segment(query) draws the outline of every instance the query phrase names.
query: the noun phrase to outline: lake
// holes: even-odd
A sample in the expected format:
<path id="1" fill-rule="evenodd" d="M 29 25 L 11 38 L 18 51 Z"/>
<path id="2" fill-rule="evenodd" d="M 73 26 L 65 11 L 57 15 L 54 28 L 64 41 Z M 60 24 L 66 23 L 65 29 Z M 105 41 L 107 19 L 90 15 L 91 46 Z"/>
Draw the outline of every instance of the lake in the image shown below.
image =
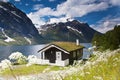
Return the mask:
<path id="1" fill-rule="evenodd" d="M 35 45 L 21 46 L 0 46 L 0 61 L 4 59 L 7 59 L 10 54 L 14 52 L 19 52 L 24 53 L 22 54 L 26 56 L 31 55 L 37 55 L 35 56 L 39 55 L 38 52 L 39 50 L 45 46 L 45 44 L 40 44 L 42 45 Z M 82 43 L 80 44 L 86 47 L 83 51 L 84 53 L 83 58 L 88 58 L 90 53 L 88 52 L 87 48 L 88 48 L 92 46 L 91 43 Z"/>

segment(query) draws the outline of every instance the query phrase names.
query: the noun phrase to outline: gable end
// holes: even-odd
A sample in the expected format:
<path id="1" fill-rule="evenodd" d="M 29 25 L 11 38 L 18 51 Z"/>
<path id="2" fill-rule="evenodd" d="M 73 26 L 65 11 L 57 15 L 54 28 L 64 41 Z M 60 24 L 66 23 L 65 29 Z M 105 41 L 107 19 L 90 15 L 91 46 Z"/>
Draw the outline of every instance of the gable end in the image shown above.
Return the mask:
<path id="1" fill-rule="evenodd" d="M 56 45 L 52 44 L 51 44 L 47 46 L 38 51 L 39 52 L 43 52 L 51 48 L 52 47 L 54 47 L 64 52 L 64 53 L 71 54 L 66 50 L 65 50 L 62 48 Z"/>

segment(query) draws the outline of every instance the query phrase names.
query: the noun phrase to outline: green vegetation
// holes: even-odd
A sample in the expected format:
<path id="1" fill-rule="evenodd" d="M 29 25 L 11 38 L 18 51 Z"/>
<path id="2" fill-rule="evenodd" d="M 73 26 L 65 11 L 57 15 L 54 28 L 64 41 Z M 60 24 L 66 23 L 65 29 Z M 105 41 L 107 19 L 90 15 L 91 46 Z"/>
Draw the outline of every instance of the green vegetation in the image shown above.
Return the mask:
<path id="1" fill-rule="evenodd" d="M 29 44 L 24 38 L 20 37 L 12 38 L 16 41 L 8 42 L 3 41 L 6 39 L 1 39 L 0 37 L 0 45 L 6 46 L 9 45 L 25 45 Z"/>
<path id="2" fill-rule="evenodd" d="M 8 45 L 6 42 L 1 39 L 0 40 L 0 45 Z"/>
<path id="3" fill-rule="evenodd" d="M 120 47 L 120 26 L 114 26 L 116 27 L 112 30 L 107 32 L 103 35 L 101 35 L 95 34 L 93 40 L 92 41 L 93 45 L 96 45 L 100 50 L 104 50 L 108 49 L 112 50 L 116 49 Z"/>
<path id="4" fill-rule="evenodd" d="M 120 80 L 120 52 L 118 53 L 117 53 L 114 55 L 108 58 L 108 59 L 106 62 L 105 60 L 101 61 L 94 65 L 88 66 L 86 66 L 83 70 L 76 73 L 72 75 L 70 75 L 64 78 L 66 79 L 63 80 Z M 95 61 L 95 56 L 94 59 Z"/>
<path id="5" fill-rule="evenodd" d="M 34 74 L 39 72 L 39 73 L 43 71 L 47 66 L 33 65 L 32 65 L 28 67 L 24 65 L 20 66 L 22 65 L 18 65 L 12 69 L 12 71 L 9 69 L 4 70 L 2 73 L 3 76 L 12 76 L 14 74 L 17 76 L 21 75 Z"/>
<path id="6" fill-rule="evenodd" d="M 17 65 L 12 68 L 14 69 L 7 69 L 3 71 L 2 71 L 1 75 L 6 76 L 13 76 L 13 74 L 16 76 L 25 75 L 32 74 L 36 74 L 44 72 L 47 72 L 59 70 L 63 70 L 63 68 L 61 67 L 55 66 L 41 65 L 33 65 L 29 66 L 23 65 Z"/>
<path id="7" fill-rule="evenodd" d="M 27 62 L 26 58 L 19 58 L 17 61 L 17 63 L 21 65 L 22 64 L 27 64 Z"/>
<path id="8" fill-rule="evenodd" d="M 53 71 L 64 70 L 64 67 L 53 66 L 52 65 L 48 71 Z"/>
<path id="9" fill-rule="evenodd" d="M 78 46 L 75 44 L 77 43 L 69 42 L 54 42 L 50 44 L 54 44 L 68 51 L 71 51 L 82 48 L 84 47 L 80 45 Z"/>

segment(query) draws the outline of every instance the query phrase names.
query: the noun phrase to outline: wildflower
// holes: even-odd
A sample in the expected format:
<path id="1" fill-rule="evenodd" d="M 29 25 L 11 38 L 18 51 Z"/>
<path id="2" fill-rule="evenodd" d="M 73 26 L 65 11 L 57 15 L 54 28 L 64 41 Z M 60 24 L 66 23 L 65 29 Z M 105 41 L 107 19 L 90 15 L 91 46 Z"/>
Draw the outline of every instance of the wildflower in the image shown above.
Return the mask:
<path id="1" fill-rule="evenodd" d="M 37 57 L 34 55 L 29 55 L 27 59 L 28 59 L 28 64 L 25 66 L 29 66 L 34 64 L 38 64 L 38 60 L 39 61 Z"/>
<path id="2" fill-rule="evenodd" d="M 76 80 L 82 80 L 78 78 L 77 78 Z"/>
<path id="3" fill-rule="evenodd" d="M 44 73 L 50 70 L 49 66 L 48 68 L 47 68 L 42 72 Z"/>
<path id="4" fill-rule="evenodd" d="M 103 78 L 99 76 L 93 76 L 94 79 L 99 80 L 103 80 Z"/>
<path id="5" fill-rule="evenodd" d="M 15 53 L 12 53 L 9 57 L 10 60 L 15 59 L 17 60 L 18 59 L 23 56 L 22 53 L 18 52 L 13 52 Z"/>
<path id="6" fill-rule="evenodd" d="M 16 52 L 12 53 L 9 57 L 9 59 L 14 63 L 24 64 L 28 61 L 25 59 L 27 59 L 22 53 L 18 52 Z"/>
<path id="7" fill-rule="evenodd" d="M 90 72 L 85 72 L 86 74 L 90 74 Z"/>
<path id="8" fill-rule="evenodd" d="M 85 75 L 83 71 L 81 74 L 80 72 L 80 76 L 84 77 Z"/>
<path id="9" fill-rule="evenodd" d="M 114 59 L 112 60 L 115 61 L 119 60 L 120 59 L 116 58 Z"/>
<path id="10" fill-rule="evenodd" d="M 11 68 L 12 66 L 11 62 L 9 60 L 5 59 L 6 60 L 2 60 L 0 64 L 2 70 L 6 69 L 7 68 Z"/>

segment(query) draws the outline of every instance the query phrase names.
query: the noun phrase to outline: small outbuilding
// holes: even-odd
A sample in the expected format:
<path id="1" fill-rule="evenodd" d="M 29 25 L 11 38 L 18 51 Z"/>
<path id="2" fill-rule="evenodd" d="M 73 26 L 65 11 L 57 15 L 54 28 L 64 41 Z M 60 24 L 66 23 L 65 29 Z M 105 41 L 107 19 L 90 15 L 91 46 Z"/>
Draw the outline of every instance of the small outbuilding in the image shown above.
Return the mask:
<path id="1" fill-rule="evenodd" d="M 38 51 L 40 55 L 40 60 L 41 58 L 42 62 L 41 64 L 46 64 L 60 66 L 65 66 L 73 63 L 74 60 L 77 60 L 82 58 L 83 54 L 83 49 L 84 47 L 78 44 L 71 42 L 55 42 L 51 43 L 46 46 L 40 50 Z"/>

